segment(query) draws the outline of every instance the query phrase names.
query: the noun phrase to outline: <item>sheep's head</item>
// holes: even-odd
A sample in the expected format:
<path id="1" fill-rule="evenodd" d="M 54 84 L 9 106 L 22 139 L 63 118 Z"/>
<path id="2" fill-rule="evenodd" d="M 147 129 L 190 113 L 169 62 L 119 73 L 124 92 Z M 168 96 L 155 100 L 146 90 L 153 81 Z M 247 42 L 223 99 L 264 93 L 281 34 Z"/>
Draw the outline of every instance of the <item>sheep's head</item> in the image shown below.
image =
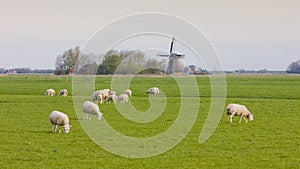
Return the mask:
<path id="1" fill-rule="evenodd" d="M 251 114 L 249 114 L 248 119 L 249 117 L 249 121 L 253 121 L 254 119 L 253 120 L 253 115 Z"/>
<path id="2" fill-rule="evenodd" d="M 71 126 L 67 125 L 64 126 L 64 131 L 65 133 L 69 133 L 70 131 Z"/>
<path id="3" fill-rule="evenodd" d="M 102 116 L 102 113 L 100 111 L 97 116 L 97 120 L 101 120 Z"/>

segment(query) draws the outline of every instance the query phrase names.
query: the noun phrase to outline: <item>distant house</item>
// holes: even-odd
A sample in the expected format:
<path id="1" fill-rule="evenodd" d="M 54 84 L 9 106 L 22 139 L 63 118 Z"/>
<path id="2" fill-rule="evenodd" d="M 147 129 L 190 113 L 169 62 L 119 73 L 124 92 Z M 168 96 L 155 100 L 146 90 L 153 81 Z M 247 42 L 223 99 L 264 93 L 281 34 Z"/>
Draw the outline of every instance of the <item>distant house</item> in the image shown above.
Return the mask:
<path id="1" fill-rule="evenodd" d="M 202 75 L 209 74 L 211 73 L 206 70 L 206 69 L 198 67 L 194 65 L 190 65 L 184 68 L 184 73 L 187 74 L 191 74 Z"/>

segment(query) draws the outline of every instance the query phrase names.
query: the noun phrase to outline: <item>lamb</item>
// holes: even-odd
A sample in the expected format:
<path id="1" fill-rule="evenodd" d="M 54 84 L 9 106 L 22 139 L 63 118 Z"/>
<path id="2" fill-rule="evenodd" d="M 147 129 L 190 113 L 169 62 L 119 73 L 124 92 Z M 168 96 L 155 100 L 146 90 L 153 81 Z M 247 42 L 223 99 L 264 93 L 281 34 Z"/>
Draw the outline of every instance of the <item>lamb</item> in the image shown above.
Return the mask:
<path id="1" fill-rule="evenodd" d="M 129 96 L 126 94 L 120 94 L 117 99 L 117 101 L 121 103 L 125 103 L 129 101 L 128 100 Z"/>
<path id="2" fill-rule="evenodd" d="M 55 94 L 55 90 L 53 89 L 47 89 L 45 93 L 43 93 L 47 96 L 54 96 Z"/>
<path id="3" fill-rule="evenodd" d="M 245 123 L 249 122 L 247 120 L 248 118 L 251 122 L 253 119 L 253 115 L 246 107 L 246 106 L 238 104 L 236 104 L 232 103 L 228 105 L 226 110 L 227 116 L 228 119 L 231 124 L 232 122 L 233 115 L 234 116 L 240 116 L 239 124 L 240 122 L 241 124 L 241 120 L 243 119 L 247 122 Z"/>
<path id="4" fill-rule="evenodd" d="M 123 94 L 126 94 L 130 97 L 132 97 L 132 91 L 129 89 L 125 89 L 127 90 L 124 90 Z"/>
<path id="5" fill-rule="evenodd" d="M 58 96 L 68 96 L 68 91 L 65 89 L 64 89 L 60 90 L 60 92 L 58 94 Z"/>
<path id="6" fill-rule="evenodd" d="M 146 94 L 150 94 L 152 96 L 157 97 L 158 93 L 159 95 L 159 89 L 157 87 L 153 87 L 149 89 L 146 91 Z"/>
<path id="7" fill-rule="evenodd" d="M 60 126 L 63 126 L 64 127 L 64 131 L 65 133 L 69 133 L 71 126 L 69 124 L 69 117 L 65 114 L 61 112 L 57 111 L 52 111 L 49 116 L 49 119 L 52 130 L 52 132 L 57 132 L 57 129 L 59 133 L 61 133 L 60 128 Z"/>
<path id="8" fill-rule="evenodd" d="M 90 117 L 91 113 L 92 115 L 96 115 L 97 119 L 97 120 L 101 120 L 102 116 L 102 114 L 99 109 L 98 105 L 94 103 L 89 101 L 85 101 L 82 106 L 83 115 L 84 119 L 88 120 L 92 119 Z"/>

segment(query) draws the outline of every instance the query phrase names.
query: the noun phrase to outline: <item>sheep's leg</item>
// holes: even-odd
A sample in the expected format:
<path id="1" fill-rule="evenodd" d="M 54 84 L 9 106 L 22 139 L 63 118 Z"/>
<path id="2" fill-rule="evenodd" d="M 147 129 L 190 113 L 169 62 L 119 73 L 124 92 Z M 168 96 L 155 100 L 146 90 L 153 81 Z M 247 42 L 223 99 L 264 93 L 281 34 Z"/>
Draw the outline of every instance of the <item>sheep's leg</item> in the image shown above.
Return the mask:
<path id="1" fill-rule="evenodd" d="M 232 123 L 233 116 L 231 114 L 229 117 L 229 122 Z"/>
<path id="2" fill-rule="evenodd" d="M 239 121 L 240 124 L 241 122 L 244 117 L 242 114 Z"/>
<path id="3" fill-rule="evenodd" d="M 245 115 L 243 115 L 243 121 L 244 119 L 247 124 L 248 122 L 248 121 Z"/>
<path id="4" fill-rule="evenodd" d="M 54 124 L 51 124 L 51 128 L 52 132 L 55 132 Z"/>
<path id="5" fill-rule="evenodd" d="M 58 128 L 58 125 L 54 125 L 54 132 L 56 132 Z"/>
<path id="6" fill-rule="evenodd" d="M 58 130 L 58 132 L 61 133 L 61 130 L 59 125 Z"/>
<path id="7" fill-rule="evenodd" d="M 227 117 L 228 122 L 230 122 L 230 116 L 228 114 Z"/>

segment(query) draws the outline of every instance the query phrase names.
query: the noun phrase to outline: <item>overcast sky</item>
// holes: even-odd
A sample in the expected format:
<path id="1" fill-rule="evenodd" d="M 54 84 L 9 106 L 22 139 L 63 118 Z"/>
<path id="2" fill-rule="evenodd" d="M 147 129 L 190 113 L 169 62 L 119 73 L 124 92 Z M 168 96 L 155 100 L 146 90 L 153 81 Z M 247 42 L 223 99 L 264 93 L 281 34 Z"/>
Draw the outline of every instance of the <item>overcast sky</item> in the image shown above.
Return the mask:
<path id="1" fill-rule="evenodd" d="M 23 67 L 38 68 L 43 69 L 50 68 L 54 69 L 54 63 L 57 56 L 66 50 L 78 46 L 82 47 L 89 38 L 99 29 L 113 20 L 124 16 L 142 12 L 161 12 L 171 14 L 185 19 L 200 29 L 213 43 L 219 54 L 225 70 L 245 69 L 256 70 L 260 69 L 277 70 L 285 70 L 291 62 L 295 61 L 300 59 L 300 0 L 250 0 L 246 1 L 236 0 L 226 0 L 222 1 L 212 0 L 188 0 L 184 1 L 142 0 L 128 0 L 124 1 L 114 0 L 89 0 L 85 1 L 65 0 L 53 0 L 49 1 L 31 0 L 22 1 L 20 0 L 1 0 L 0 11 L 0 67 L 8 68 Z"/>

